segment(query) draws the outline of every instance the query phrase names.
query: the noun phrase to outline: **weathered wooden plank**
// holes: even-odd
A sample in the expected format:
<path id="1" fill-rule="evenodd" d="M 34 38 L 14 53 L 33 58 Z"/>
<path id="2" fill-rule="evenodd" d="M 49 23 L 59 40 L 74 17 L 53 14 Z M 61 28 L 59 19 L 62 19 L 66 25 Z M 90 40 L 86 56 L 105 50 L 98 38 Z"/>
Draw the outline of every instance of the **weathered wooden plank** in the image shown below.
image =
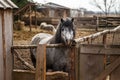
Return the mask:
<path id="1" fill-rule="evenodd" d="M 37 45 L 14 45 L 13 44 L 12 49 L 28 49 L 31 48 L 29 49 L 37 48 Z M 75 44 L 72 45 L 74 46 L 66 46 L 60 43 L 61 44 L 46 44 L 47 49 L 48 48 L 61 47 L 74 47 Z"/>
<path id="2" fill-rule="evenodd" d="M 69 79 L 72 80 L 76 80 L 75 65 L 75 49 L 76 51 L 75 47 L 71 48 L 70 49 L 70 56 L 69 54 L 70 58 L 70 70 L 69 73 L 70 71 L 69 75 Z"/>
<path id="3" fill-rule="evenodd" d="M 110 80 L 119 80 L 120 78 L 120 64 L 117 68 L 116 66 L 116 70 L 115 68 L 110 75 Z M 114 62 L 114 60 L 115 62 L 117 58 L 118 60 L 119 56 L 110 56 L 110 63 Z M 119 60 L 118 64 L 120 62 Z"/>
<path id="4" fill-rule="evenodd" d="M 14 69 L 13 72 L 13 79 L 11 80 L 21 80 L 21 76 L 22 76 L 22 80 L 35 80 L 35 71 L 24 70 L 20 70 Z M 60 71 L 55 71 L 57 72 L 46 72 L 46 77 L 47 75 L 46 80 L 69 80 L 68 77 L 68 73 Z"/>
<path id="5" fill-rule="evenodd" d="M 35 80 L 46 80 L 46 44 L 44 44 L 40 45 L 42 44 L 38 45 L 37 52 L 37 56 L 36 67 L 36 71 Z"/>
<path id="6" fill-rule="evenodd" d="M 37 45 L 14 45 L 13 44 L 12 49 L 32 49 L 37 48 Z"/>
<path id="7" fill-rule="evenodd" d="M 31 14 L 32 10 L 31 9 L 31 5 L 29 5 L 29 21 L 30 33 L 32 30 L 32 18 Z"/>
<path id="8" fill-rule="evenodd" d="M 74 80 L 79 80 L 79 52 L 80 50 L 79 45 L 76 45 L 75 54 L 75 73 L 76 77 L 75 75 L 76 79 Z"/>
<path id="9" fill-rule="evenodd" d="M 3 31 L 2 33 L 2 10 L 0 10 L 0 80 L 3 80 L 4 73 L 3 70 L 4 69 L 3 64 L 3 46 L 2 43 L 3 45 L 2 35 Z"/>
<path id="10" fill-rule="evenodd" d="M 80 68 L 79 66 L 80 70 L 79 69 L 80 72 L 79 77 L 80 75 L 79 80 L 94 80 L 100 73 L 101 72 L 104 70 L 104 56 L 102 55 L 93 55 L 89 54 L 85 55 L 86 54 L 80 54 Z"/>
<path id="11" fill-rule="evenodd" d="M 12 80 L 35 80 L 35 72 L 34 71 L 22 70 L 13 70 L 13 76 Z"/>
<path id="12" fill-rule="evenodd" d="M 3 50 L 3 64 L 4 70 L 3 68 L 4 72 L 3 71 L 4 75 L 4 80 L 6 80 L 6 48 L 5 50 L 6 46 L 6 42 L 5 31 L 6 33 L 5 28 L 5 20 L 4 15 L 5 17 L 4 13 L 5 14 L 3 10 L 2 12 L 2 38 L 3 44 L 2 42 Z"/>
<path id="13" fill-rule="evenodd" d="M 10 9 L 6 9 L 4 12 L 4 16 L 5 22 L 4 20 L 5 33 L 4 31 L 5 35 L 5 40 L 6 46 L 5 44 L 6 56 L 6 80 L 11 80 L 12 78 L 12 70 L 13 68 L 12 63 L 12 59 L 11 48 L 13 41 L 12 43 L 13 39 L 13 17 L 12 10 Z"/>
<path id="14" fill-rule="evenodd" d="M 99 55 L 103 54 L 116 55 L 120 55 L 120 45 L 108 45 L 106 46 L 102 45 L 88 44 L 85 44 L 81 45 L 81 53 L 88 54 L 95 54 Z"/>
<path id="15" fill-rule="evenodd" d="M 97 79 L 94 80 L 102 80 L 107 76 L 120 65 L 120 57 L 118 58 L 113 62 L 109 65 L 107 66 L 105 70 L 101 72 L 99 76 L 95 78 Z M 119 80 L 120 78 L 120 77 L 115 79 L 113 80 Z"/>

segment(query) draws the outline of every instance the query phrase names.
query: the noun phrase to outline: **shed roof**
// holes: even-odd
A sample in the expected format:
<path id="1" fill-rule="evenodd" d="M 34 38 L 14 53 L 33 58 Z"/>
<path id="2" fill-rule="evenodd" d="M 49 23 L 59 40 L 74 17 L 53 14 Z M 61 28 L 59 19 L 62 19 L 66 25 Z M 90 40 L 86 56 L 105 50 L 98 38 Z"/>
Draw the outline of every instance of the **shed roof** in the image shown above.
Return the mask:
<path id="1" fill-rule="evenodd" d="M 19 8 L 10 0 L 0 0 L 0 8 L 6 9 L 7 8 L 11 8 L 11 9 L 15 8 Z"/>
<path id="2" fill-rule="evenodd" d="M 50 2 L 46 4 L 45 5 L 52 8 L 60 8 L 69 9 L 69 8 L 55 3 Z"/>
<path id="3" fill-rule="evenodd" d="M 69 8 L 55 3 L 49 2 L 50 3 L 42 4 L 39 6 L 37 7 L 40 8 L 55 8 L 53 9 L 57 8 L 68 9 L 71 9 Z"/>

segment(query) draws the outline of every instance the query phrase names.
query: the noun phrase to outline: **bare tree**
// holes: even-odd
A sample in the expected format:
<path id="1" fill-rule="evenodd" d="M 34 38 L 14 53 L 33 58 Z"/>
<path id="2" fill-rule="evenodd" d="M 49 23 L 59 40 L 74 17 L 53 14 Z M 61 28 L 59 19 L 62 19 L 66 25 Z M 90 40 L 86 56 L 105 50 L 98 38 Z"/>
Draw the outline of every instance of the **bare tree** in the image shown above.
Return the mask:
<path id="1" fill-rule="evenodd" d="M 105 15 L 105 16 L 109 16 L 108 15 L 113 7 L 115 6 L 116 2 L 116 0 L 92 0 L 91 4 L 92 2 L 92 6 L 93 5 L 100 9 Z"/>
<path id="2" fill-rule="evenodd" d="M 120 1 L 118 1 L 118 3 L 115 7 L 114 9 L 115 11 L 116 16 L 120 16 Z"/>

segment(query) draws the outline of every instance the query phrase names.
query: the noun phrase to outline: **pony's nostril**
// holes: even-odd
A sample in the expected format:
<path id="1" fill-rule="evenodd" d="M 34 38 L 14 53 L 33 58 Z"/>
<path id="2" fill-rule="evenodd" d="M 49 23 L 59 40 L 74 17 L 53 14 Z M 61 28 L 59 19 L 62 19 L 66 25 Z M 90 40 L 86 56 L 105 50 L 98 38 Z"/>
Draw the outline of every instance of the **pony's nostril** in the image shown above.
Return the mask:
<path id="1" fill-rule="evenodd" d="M 66 43 L 68 45 L 70 45 L 71 44 L 71 40 L 68 40 L 67 38 Z"/>
<path id="2" fill-rule="evenodd" d="M 66 41 L 67 42 L 68 42 L 67 38 Z"/>

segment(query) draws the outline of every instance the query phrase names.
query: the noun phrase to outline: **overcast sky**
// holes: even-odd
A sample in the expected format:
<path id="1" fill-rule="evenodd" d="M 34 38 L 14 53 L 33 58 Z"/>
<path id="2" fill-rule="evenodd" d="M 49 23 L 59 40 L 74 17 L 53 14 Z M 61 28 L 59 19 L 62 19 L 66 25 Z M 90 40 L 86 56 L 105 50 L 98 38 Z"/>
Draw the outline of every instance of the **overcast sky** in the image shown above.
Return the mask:
<path id="1" fill-rule="evenodd" d="M 67 7 L 73 8 L 77 8 L 77 9 L 81 7 L 83 7 L 87 9 L 87 10 L 98 11 L 99 11 L 99 9 L 92 5 L 90 3 L 91 0 L 34 0 L 35 2 L 42 3 L 53 2 Z"/>
<path id="2" fill-rule="evenodd" d="M 51 2 L 59 4 L 70 8 L 76 8 L 77 9 L 83 7 L 81 8 L 86 8 L 87 10 L 96 11 L 102 11 L 100 10 L 90 3 L 92 3 L 92 0 L 33 0 L 36 2 L 40 3 L 44 3 Z M 96 0 L 100 3 L 98 4 L 103 4 L 102 1 L 104 0 Z M 117 3 L 115 5 L 119 4 L 120 6 L 120 0 L 116 0 Z M 110 11 L 114 11 L 115 8 L 114 8 Z M 109 2 L 110 0 L 107 1 Z M 117 9 L 119 9 L 118 7 Z"/>

